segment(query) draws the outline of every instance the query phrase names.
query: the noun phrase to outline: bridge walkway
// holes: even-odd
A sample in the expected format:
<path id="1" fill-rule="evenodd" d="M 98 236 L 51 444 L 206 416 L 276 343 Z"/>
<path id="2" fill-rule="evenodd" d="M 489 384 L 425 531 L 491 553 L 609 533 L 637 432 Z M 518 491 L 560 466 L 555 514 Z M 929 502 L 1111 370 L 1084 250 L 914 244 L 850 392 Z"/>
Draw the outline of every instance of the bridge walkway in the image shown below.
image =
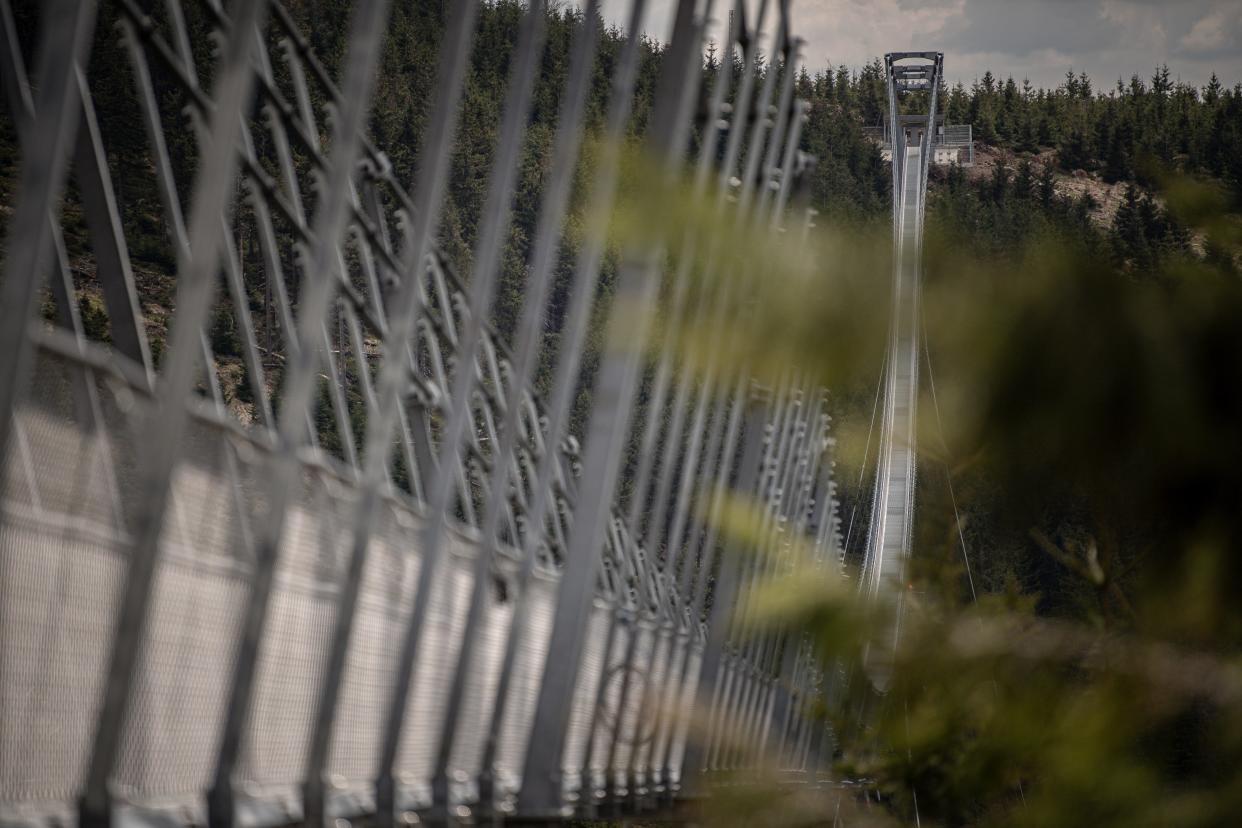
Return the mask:
<path id="1" fill-rule="evenodd" d="M 730 615 L 755 573 L 713 520 L 732 496 L 762 497 L 771 529 L 759 552 L 782 552 L 801 535 L 835 566 L 836 531 L 826 420 L 791 414 L 772 398 L 822 400 L 823 388 L 761 389 L 740 365 L 693 374 L 668 343 L 649 366 L 637 320 L 683 325 L 710 314 L 721 332 L 742 330 L 750 318 L 717 295 L 761 297 L 751 265 L 717 267 L 724 292 L 678 310 L 656 300 L 688 290 L 689 268 L 663 267 L 665 248 L 718 264 L 720 238 L 668 238 L 624 246 L 583 441 L 570 431 L 617 192 L 642 43 L 636 33 L 611 57 L 606 123 L 584 199 L 602 219 L 583 222 L 558 339 L 552 394 L 536 394 L 534 380 L 577 167 L 600 36 L 595 0 L 578 23 L 530 259 L 522 329 L 510 343 L 489 322 L 532 103 L 531 71 L 542 60 L 549 3 L 525 4 L 472 259 L 473 273 L 459 274 L 436 242 L 481 1 L 449 3 L 423 146 L 409 187 L 365 132 L 390 3 L 356 2 L 335 78 L 281 2 L 164 1 L 155 15 L 131 1 L 48 0 L 32 37 L 17 31 L 7 0 L 0 0 L 0 71 L 23 159 L 0 292 L 0 823 L 277 825 L 372 816 L 381 824 L 514 815 L 538 819 L 661 806 L 710 784 L 716 771 L 754 769 L 774 755 L 801 781 L 821 779 L 825 728 L 813 717 L 825 670 L 806 653 L 782 662 L 777 633 L 752 649 Z M 646 147 L 671 183 L 692 163 L 696 195 L 714 202 L 722 222 L 757 233 L 775 232 L 803 215 L 796 71 L 760 73 L 759 53 L 800 60 L 786 2 L 763 3 L 757 18 L 736 11 L 710 99 L 699 102 L 707 9 L 681 0 L 649 119 Z M 119 205 L 96 112 L 91 44 L 119 30 L 174 266 L 168 284 L 135 276 L 128 251 L 141 241 Z M 60 206 L 72 170 L 90 248 L 71 268 Z M 77 269 L 92 269 L 106 312 L 107 334 L 89 333 L 79 313 Z M 690 710 L 714 708 L 715 721 L 745 722 L 745 749 L 733 750 L 736 732 L 694 730 Z M 623 455 L 648 437 L 630 424 L 647 413 L 655 462 L 642 471 L 624 468 Z M 168 136 L 188 129 L 198 167 L 173 164 Z M 700 103 L 707 145 L 725 149 L 686 158 Z M 662 376 L 669 393 L 648 413 L 640 378 Z M 219 46 L 205 68 L 189 36 L 202 26 Z M 744 696 L 715 692 L 729 669 L 747 678 Z M 654 503 L 624 498 L 640 472 Z M 231 321 L 235 342 L 211 337 L 216 319 Z M 642 0 L 632 5 L 631 31 L 641 31 Z"/>

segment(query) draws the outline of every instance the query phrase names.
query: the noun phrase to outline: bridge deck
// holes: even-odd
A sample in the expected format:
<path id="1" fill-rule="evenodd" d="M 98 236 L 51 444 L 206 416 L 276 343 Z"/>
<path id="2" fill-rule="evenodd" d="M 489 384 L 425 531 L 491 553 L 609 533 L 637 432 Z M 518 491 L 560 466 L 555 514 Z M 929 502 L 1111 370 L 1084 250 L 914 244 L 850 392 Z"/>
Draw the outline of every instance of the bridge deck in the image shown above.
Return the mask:
<path id="1" fill-rule="evenodd" d="M 670 339 L 650 368 L 653 403 L 643 393 L 646 352 L 633 345 L 656 314 L 671 326 L 713 317 L 735 332 L 751 318 L 722 297 L 762 297 L 751 265 L 721 267 L 719 292 L 689 290 L 695 268 L 662 268 L 664 249 L 719 263 L 719 241 L 686 231 L 623 245 L 611 303 L 581 452 L 570 427 L 608 242 L 607 225 L 569 215 L 576 190 L 603 215 L 616 201 L 644 43 L 636 30 L 610 54 L 606 125 L 585 183 L 575 180 L 601 40 L 595 14 L 576 21 L 546 177 L 541 174 L 518 328 L 509 343 L 489 324 L 531 121 L 551 4 L 524 4 L 489 168 L 467 278 L 436 245 L 479 16 L 492 8 L 476 0 L 448 3 L 425 130 L 408 188 L 366 133 L 390 4 L 354 3 L 336 78 L 316 56 L 291 10 L 279 4 L 166 0 L 152 18 L 141 5 L 48 0 L 32 34 L 0 14 L 0 65 L 22 163 L 0 290 L 0 825 L 54 822 L 92 828 L 118 821 L 256 826 L 372 815 L 383 825 L 473 811 L 541 819 L 594 813 L 596 802 L 667 804 L 692 781 L 770 761 L 815 780 L 825 728 L 812 717 L 826 671 L 781 631 L 757 631 L 732 618 L 734 597 L 761 573 L 743 560 L 782 560 L 799 532 L 814 540 L 821 564 L 837 541 L 823 391 L 805 379 L 759 390 L 741 365 L 689 373 Z M 760 74 L 759 53 L 798 56 L 785 2 L 747 22 L 735 0 L 726 60 L 710 86 L 701 83 L 704 17 L 685 0 L 662 63 L 644 142 L 666 170 L 697 165 L 695 196 L 714 201 L 728 225 L 766 233 L 784 223 L 804 170 L 794 72 Z M 136 280 L 127 254 L 136 230 L 121 217 L 92 93 L 92 31 L 121 33 L 136 116 L 135 161 L 150 169 L 175 267 Z M 77 312 L 81 276 L 70 269 L 61 210 L 70 157 L 109 334 L 89 336 Z M 774 529 L 751 557 L 707 520 L 733 495 L 759 498 Z M 728 142 L 728 153 L 684 158 L 700 89 L 709 90 L 704 148 Z M 622 456 L 640 412 L 633 439 L 660 458 L 626 470 Z M 545 356 L 555 363 L 551 395 L 535 394 L 535 370 Z M 691 731 L 691 705 L 712 711 L 715 732 Z M 168 135 L 184 133 L 191 161 L 170 158 Z M 625 504 L 622 479 L 659 497 Z M 696 296 L 700 306 L 656 307 L 661 295 Z M 227 344 L 210 336 L 216 316 L 232 324 Z M 214 51 L 191 48 L 198 31 L 219 41 Z M 714 685 L 726 673 L 742 691 L 726 697 Z M 569 280 L 559 281 L 559 255 L 575 254 Z M 46 294 L 57 311 L 54 324 L 38 312 Z M 556 318 L 556 354 L 541 353 Z"/>
<path id="2" fill-rule="evenodd" d="M 928 162 L 935 151 L 934 129 L 927 126 L 937 124 L 937 90 L 943 56 L 938 53 L 893 53 L 886 56 L 888 75 L 889 124 L 898 154 L 892 157 L 894 197 L 893 206 L 894 257 L 890 324 L 879 450 L 870 525 L 859 591 L 872 601 L 882 601 L 892 607 L 892 625 L 879 633 L 868 648 L 867 671 L 875 687 L 886 691 L 891 675 L 893 653 L 899 638 L 908 562 L 911 552 L 917 461 L 917 408 L 919 387 L 921 256 Z M 913 57 L 929 60 L 932 64 L 918 68 L 932 90 L 926 115 L 901 115 L 898 101 L 908 70 L 894 62 Z"/>

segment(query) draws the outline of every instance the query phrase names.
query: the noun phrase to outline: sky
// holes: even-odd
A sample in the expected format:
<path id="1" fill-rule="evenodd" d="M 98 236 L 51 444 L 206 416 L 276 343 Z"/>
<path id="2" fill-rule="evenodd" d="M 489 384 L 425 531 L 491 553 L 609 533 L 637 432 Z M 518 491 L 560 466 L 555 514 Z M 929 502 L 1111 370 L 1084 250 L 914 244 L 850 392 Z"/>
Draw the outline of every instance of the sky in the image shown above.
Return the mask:
<path id="1" fill-rule="evenodd" d="M 1205 84 L 1213 70 L 1228 87 L 1242 81 L 1242 0 L 923 0 L 793 0 L 793 31 L 805 39 L 804 62 L 811 71 L 830 65 L 858 66 L 889 51 L 944 51 L 946 79 L 969 84 L 989 68 L 1000 77 L 1028 78 L 1035 86 L 1057 86 L 1070 68 L 1089 73 L 1099 87 L 1111 88 L 1119 76 L 1127 80 L 1135 73 L 1148 80 L 1157 64 L 1167 63 L 1173 77 L 1197 85 Z M 643 29 L 658 40 L 668 41 L 676 0 L 649 0 Z M 628 22 L 631 0 L 600 0 L 606 20 L 623 26 Z M 716 16 L 724 19 L 733 0 L 715 0 Z M 757 8 L 760 0 L 745 0 L 747 8 Z"/>

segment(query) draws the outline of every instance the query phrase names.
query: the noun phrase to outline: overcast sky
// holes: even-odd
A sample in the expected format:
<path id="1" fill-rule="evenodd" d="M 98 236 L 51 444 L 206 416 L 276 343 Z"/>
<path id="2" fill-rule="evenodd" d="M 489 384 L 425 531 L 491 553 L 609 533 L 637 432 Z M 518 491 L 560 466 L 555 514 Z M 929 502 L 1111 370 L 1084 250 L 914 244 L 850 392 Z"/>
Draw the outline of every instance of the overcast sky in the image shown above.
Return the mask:
<path id="1" fill-rule="evenodd" d="M 1226 85 L 1242 82 L 1242 0 L 924 0 L 793 0 L 794 32 L 805 39 L 804 62 L 812 70 L 843 63 L 854 67 L 888 51 L 944 51 L 947 78 L 969 83 L 989 68 L 1000 77 L 1029 78 L 1036 86 L 1056 86 L 1068 70 L 1085 71 L 1107 87 L 1136 73 L 1148 80 L 1157 63 L 1167 63 L 1173 76 L 1201 86 L 1215 70 Z M 676 0 L 649 0 L 644 31 L 667 42 Z M 627 22 L 631 0 L 601 0 L 607 20 L 620 24 Z M 724 17 L 733 0 L 716 0 L 717 16 Z M 747 8 L 757 8 L 759 0 L 746 0 Z"/>

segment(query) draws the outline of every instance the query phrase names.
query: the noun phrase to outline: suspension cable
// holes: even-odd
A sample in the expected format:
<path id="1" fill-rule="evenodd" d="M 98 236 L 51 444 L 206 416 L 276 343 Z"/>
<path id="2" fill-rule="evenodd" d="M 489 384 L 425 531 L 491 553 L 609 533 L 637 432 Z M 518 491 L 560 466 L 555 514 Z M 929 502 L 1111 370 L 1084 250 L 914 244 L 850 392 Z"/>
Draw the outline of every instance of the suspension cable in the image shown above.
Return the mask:
<path id="1" fill-rule="evenodd" d="M 878 411 L 878 406 L 889 362 L 890 350 L 886 346 L 881 371 L 878 379 L 870 424 L 857 486 L 858 494 L 851 509 L 851 513 L 843 548 L 843 552 L 848 552 L 858 506 L 862 496 L 864 479 L 869 455 L 869 450 Z"/>
<path id="2" fill-rule="evenodd" d="M 945 463 L 946 477 L 967 576 L 972 597 L 972 602 L 977 605 L 977 595 L 959 510 L 957 504 L 952 479 L 952 471 L 949 461 L 950 452 L 948 448 L 936 392 L 924 311 L 920 305 L 920 322 L 922 327 L 924 350 L 928 372 L 929 386 L 935 411 L 940 439 L 945 453 Z"/>
<path id="3" fill-rule="evenodd" d="M 927 336 L 925 316 L 920 308 L 920 319 L 923 331 L 924 350 L 928 369 L 929 383 L 942 444 L 944 448 L 946 460 L 946 476 L 964 561 L 972 596 L 972 601 L 977 607 L 977 597 L 965 540 L 962 528 L 962 522 L 956 502 L 952 480 L 952 476 L 948 460 L 949 452 L 944 434 L 943 425 L 938 404 Z M 1023 782 L 1019 778 L 1017 783 L 1021 801 L 1024 811 L 1027 806 Z M 997 682 L 993 678 L 991 682 L 994 698 L 998 693 Z"/>

